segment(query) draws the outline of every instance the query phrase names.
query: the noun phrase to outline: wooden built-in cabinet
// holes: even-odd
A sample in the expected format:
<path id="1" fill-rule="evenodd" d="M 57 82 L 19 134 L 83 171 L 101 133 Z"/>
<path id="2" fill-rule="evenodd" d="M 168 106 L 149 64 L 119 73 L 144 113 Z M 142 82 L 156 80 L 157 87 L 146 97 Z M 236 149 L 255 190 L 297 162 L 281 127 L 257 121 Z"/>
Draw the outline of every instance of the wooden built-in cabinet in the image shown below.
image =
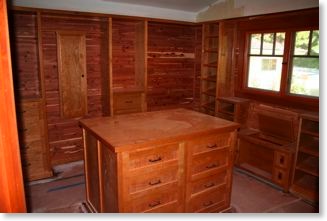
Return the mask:
<path id="1" fill-rule="evenodd" d="M 147 61 L 146 57 L 147 49 L 147 21 L 141 20 L 114 18 L 111 21 L 111 40 L 110 44 L 112 49 L 111 53 L 111 82 L 110 91 L 112 100 L 111 107 L 111 115 L 122 114 L 146 111 L 146 103 L 147 73 Z"/>
<path id="2" fill-rule="evenodd" d="M 202 60 L 201 75 L 200 79 L 201 83 L 200 86 L 200 101 L 201 111 L 207 114 L 214 116 L 216 111 L 217 76 L 218 69 L 219 37 L 219 23 L 209 23 L 207 24 L 203 24 L 202 39 Z"/>
<path id="3" fill-rule="evenodd" d="M 242 98 L 234 97 L 218 97 L 217 99 L 218 103 L 217 106 L 218 106 L 216 115 L 219 117 L 239 123 L 244 125 L 246 121 L 247 117 L 250 100 Z"/>
<path id="4" fill-rule="evenodd" d="M 306 114 L 302 114 L 300 120 L 300 126 L 298 138 L 296 159 L 295 161 L 294 168 L 293 183 L 292 181 L 291 191 L 315 204 L 319 205 L 319 119 L 318 115 Z"/>
<path id="5" fill-rule="evenodd" d="M 236 131 L 239 125 L 236 123 L 213 117 L 197 112 L 184 109 L 174 109 L 163 111 L 158 111 L 102 118 L 85 119 L 80 121 L 83 128 L 85 151 L 86 192 L 87 203 L 94 212 L 169 212 L 173 213 L 182 212 L 219 212 L 229 208 L 230 204 L 234 147 L 236 136 Z"/>
<path id="6" fill-rule="evenodd" d="M 286 192 L 288 192 L 291 184 L 294 158 L 296 150 L 296 129 L 295 125 L 298 117 L 297 113 L 276 108 L 274 108 L 263 105 L 257 108 L 258 126 L 256 129 L 252 128 L 244 129 L 239 132 L 237 149 L 236 152 L 235 165 L 240 168 L 269 181 L 280 187 Z"/>

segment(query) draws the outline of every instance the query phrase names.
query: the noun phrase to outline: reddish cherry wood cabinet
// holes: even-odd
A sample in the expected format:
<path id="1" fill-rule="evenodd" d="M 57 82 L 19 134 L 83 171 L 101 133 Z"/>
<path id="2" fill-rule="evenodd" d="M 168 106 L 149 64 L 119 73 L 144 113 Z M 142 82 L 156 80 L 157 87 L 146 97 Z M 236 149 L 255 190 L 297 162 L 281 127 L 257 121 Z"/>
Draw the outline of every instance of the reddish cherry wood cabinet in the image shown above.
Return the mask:
<path id="1" fill-rule="evenodd" d="M 229 208 L 230 204 L 232 166 L 236 134 L 239 124 L 196 112 L 183 109 L 174 109 L 172 110 L 149 112 L 98 118 L 86 119 L 80 121 L 83 128 L 85 153 L 86 188 L 88 205 L 95 212 L 189 212 L 219 212 Z"/>

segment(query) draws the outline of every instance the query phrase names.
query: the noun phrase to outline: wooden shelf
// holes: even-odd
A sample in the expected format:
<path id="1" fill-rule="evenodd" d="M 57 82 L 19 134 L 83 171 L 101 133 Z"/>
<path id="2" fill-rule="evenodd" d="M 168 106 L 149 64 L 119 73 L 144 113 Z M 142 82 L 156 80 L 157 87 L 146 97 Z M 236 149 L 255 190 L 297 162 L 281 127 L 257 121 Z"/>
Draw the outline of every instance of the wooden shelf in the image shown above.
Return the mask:
<path id="1" fill-rule="evenodd" d="M 201 80 L 213 82 L 216 82 L 217 80 L 216 76 L 208 76 L 206 77 L 201 77 Z"/>
<path id="2" fill-rule="evenodd" d="M 295 163 L 295 168 L 291 191 L 312 202 L 318 204 L 319 202 L 319 120 L 318 116 L 310 115 L 301 115 L 299 135 L 297 150 L 297 155 Z"/>
<path id="3" fill-rule="evenodd" d="M 319 192 L 318 194 L 319 186 L 319 177 L 317 177 L 307 174 L 299 172 L 296 172 L 295 177 L 291 190 L 292 192 L 296 192 L 297 193 L 303 197 L 313 202 L 317 202 L 319 199 Z"/>
<path id="4" fill-rule="evenodd" d="M 316 132 L 305 129 L 303 129 L 302 128 L 301 133 L 309 135 L 316 137 L 319 137 L 319 132 Z"/>
<path id="5" fill-rule="evenodd" d="M 315 176 L 319 176 L 319 161 L 317 157 L 313 157 L 313 156 L 306 155 L 306 157 L 305 159 L 298 162 L 296 166 L 296 169 L 300 170 L 311 175 Z"/>
<path id="6" fill-rule="evenodd" d="M 218 68 L 217 67 L 217 62 L 212 62 L 210 63 L 204 63 L 203 66 L 208 67 Z"/>
<path id="7" fill-rule="evenodd" d="M 206 38 L 219 38 L 219 35 L 208 35 L 206 36 L 204 37 Z"/>
<path id="8" fill-rule="evenodd" d="M 202 94 L 203 94 L 214 97 L 216 96 L 216 89 L 214 88 L 210 89 L 207 90 L 202 92 Z"/>
<path id="9" fill-rule="evenodd" d="M 319 140 L 317 137 L 313 137 L 309 135 L 303 134 L 302 133 L 300 140 L 299 147 L 299 151 L 316 157 L 319 157 Z"/>
<path id="10" fill-rule="evenodd" d="M 202 107 L 206 109 L 211 111 L 215 111 L 215 102 L 208 102 L 210 103 L 205 103 L 201 105 Z"/>
<path id="11" fill-rule="evenodd" d="M 200 106 L 203 111 L 208 114 L 215 116 L 216 112 L 216 92 L 218 64 L 218 59 L 219 43 L 218 39 L 219 35 L 219 23 L 208 23 L 206 24 L 202 24 L 202 36 L 203 34 L 202 43 L 202 57 L 201 76 L 200 78 L 201 82 L 201 86 Z"/>
<path id="12" fill-rule="evenodd" d="M 215 49 L 205 49 L 204 52 L 207 53 L 218 53 L 218 49 L 217 48 Z"/>

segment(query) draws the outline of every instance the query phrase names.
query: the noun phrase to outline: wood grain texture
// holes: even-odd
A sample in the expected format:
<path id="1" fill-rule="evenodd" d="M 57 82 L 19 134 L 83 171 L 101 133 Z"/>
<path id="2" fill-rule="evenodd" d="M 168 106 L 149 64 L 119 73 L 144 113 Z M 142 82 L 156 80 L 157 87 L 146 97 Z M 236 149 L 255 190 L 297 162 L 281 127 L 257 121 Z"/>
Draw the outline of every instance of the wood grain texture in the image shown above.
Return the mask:
<path id="1" fill-rule="evenodd" d="M 194 49 L 195 43 L 195 32 L 193 27 L 180 25 L 149 22 L 148 25 L 148 77 L 147 98 L 148 110 L 154 110 L 163 109 L 170 106 L 179 107 L 177 106 L 193 107 L 193 94 L 195 55 Z"/>
<path id="2" fill-rule="evenodd" d="M 209 130 L 213 132 L 223 130 L 232 130 L 238 127 L 238 124 L 218 118 L 211 117 L 194 111 L 183 109 L 174 109 L 170 110 L 156 111 L 151 112 L 131 114 L 127 115 L 120 115 L 115 117 L 84 119 L 80 120 L 82 125 L 92 129 L 93 132 L 107 142 L 108 146 L 112 147 L 115 152 L 119 152 L 132 146 L 152 144 L 164 139 L 171 140 L 185 136 L 191 136 L 192 134 L 195 136 L 199 136 Z"/>
<path id="3" fill-rule="evenodd" d="M 1 31 L 0 40 L 0 95 L 1 93 L 0 100 L 0 116 L 1 120 L 0 125 L 0 171 L 1 175 L 0 184 L 0 213 L 21 213 L 26 212 L 25 198 L 20 156 L 17 129 L 14 96 L 12 73 L 9 39 L 8 22 L 6 1 L 0 1 L 0 33 Z"/>
<path id="4" fill-rule="evenodd" d="M 197 112 L 184 109 L 169 110 L 141 113 L 102 118 L 84 119 L 80 121 L 84 131 L 84 139 L 92 139 L 92 143 L 85 142 L 87 151 L 92 148 L 93 152 L 86 152 L 86 165 L 92 164 L 93 177 L 87 168 L 87 199 L 96 212 L 152 212 L 161 213 L 168 212 L 172 213 L 183 212 L 219 212 L 229 207 L 230 203 L 231 181 L 233 161 L 233 154 L 238 124 L 220 119 Z M 98 181 L 106 190 L 98 193 L 98 197 L 90 193 Z M 98 153 L 99 158 L 102 154 L 102 160 L 95 159 L 95 139 L 103 148 Z M 108 202 L 102 211 L 98 209 L 98 201 L 93 199 L 100 199 L 100 202 Z M 98 168 L 105 169 L 106 175 L 100 170 L 95 174 L 96 164 L 106 163 Z M 189 190 L 186 194 L 185 189 Z"/>
<path id="5" fill-rule="evenodd" d="M 78 118 L 61 118 L 60 107 L 59 78 L 58 72 L 57 49 L 56 32 L 61 31 L 72 31 L 85 33 L 86 40 L 85 44 L 86 48 L 86 63 L 87 85 L 87 104 L 88 114 L 83 116 L 102 116 L 103 110 L 108 109 L 108 105 L 106 97 L 108 80 L 106 81 L 108 73 L 108 42 L 107 38 L 108 32 L 108 19 L 104 18 L 66 15 L 52 13 L 42 14 L 41 13 L 42 31 L 42 43 L 44 78 L 45 94 L 49 142 L 51 161 L 53 165 L 82 159 L 83 154 L 82 133 L 77 122 Z"/>
<path id="6" fill-rule="evenodd" d="M 13 62 L 13 70 L 15 94 L 17 98 L 21 99 L 36 98 L 41 98 L 40 87 L 39 65 L 38 60 L 38 43 L 37 20 L 37 14 L 33 12 L 16 12 L 11 13 L 10 19 L 11 39 L 11 43 Z"/>
<path id="7" fill-rule="evenodd" d="M 60 97 L 61 117 L 66 118 L 82 117 L 87 114 L 87 88 L 86 61 L 85 33 L 63 32 L 57 32 L 58 63 Z"/>

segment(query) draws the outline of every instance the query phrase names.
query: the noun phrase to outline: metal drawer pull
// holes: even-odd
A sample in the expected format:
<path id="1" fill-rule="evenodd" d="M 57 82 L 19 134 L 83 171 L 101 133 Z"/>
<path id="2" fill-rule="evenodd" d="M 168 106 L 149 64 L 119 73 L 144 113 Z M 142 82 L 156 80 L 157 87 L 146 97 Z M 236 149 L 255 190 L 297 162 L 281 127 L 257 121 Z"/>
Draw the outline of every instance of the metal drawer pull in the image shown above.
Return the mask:
<path id="1" fill-rule="evenodd" d="M 204 187 L 207 188 L 208 188 L 212 187 L 216 184 L 212 182 L 212 183 L 205 184 Z"/>
<path id="2" fill-rule="evenodd" d="M 205 166 L 207 167 L 205 168 L 210 169 L 218 166 L 217 165 L 217 164 L 213 163 L 213 164 Z"/>
<path id="3" fill-rule="evenodd" d="M 213 203 L 214 202 L 211 201 L 203 203 L 203 206 L 207 207 L 208 206 L 212 205 Z"/>
<path id="4" fill-rule="evenodd" d="M 149 162 L 154 163 L 152 162 L 156 162 L 162 160 L 162 158 L 160 156 L 154 159 L 149 159 Z"/>
<path id="5" fill-rule="evenodd" d="M 157 206 L 161 204 L 162 203 L 158 200 L 159 201 L 155 201 L 153 202 L 148 204 L 149 207 L 153 207 Z"/>
<path id="6" fill-rule="evenodd" d="M 217 144 L 207 144 L 207 148 L 214 149 L 212 148 L 217 148 L 218 147 Z"/>
<path id="7" fill-rule="evenodd" d="M 134 102 L 131 100 L 127 100 L 129 101 L 125 101 L 125 103 L 130 104 Z"/>
<path id="8" fill-rule="evenodd" d="M 150 185 L 153 186 L 151 185 L 156 185 L 161 183 L 161 180 L 159 179 L 157 180 L 152 182 L 152 181 L 149 182 L 149 186 Z"/>

